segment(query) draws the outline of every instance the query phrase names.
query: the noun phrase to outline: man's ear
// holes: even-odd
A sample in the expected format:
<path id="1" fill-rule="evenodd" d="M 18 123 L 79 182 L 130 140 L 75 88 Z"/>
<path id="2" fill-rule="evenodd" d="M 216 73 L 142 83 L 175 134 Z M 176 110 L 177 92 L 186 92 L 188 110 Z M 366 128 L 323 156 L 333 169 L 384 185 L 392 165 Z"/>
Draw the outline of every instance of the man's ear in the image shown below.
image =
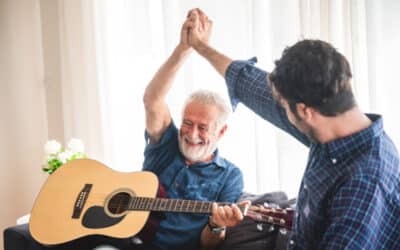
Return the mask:
<path id="1" fill-rule="evenodd" d="M 315 110 L 311 107 L 307 106 L 303 103 L 297 103 L 296 106 L 297 113 L 301 120 L 306 121 L 310 124 L 314 116 Z"/>
<path id="2" fill-rule="evenodd" d="M 218 135 L 218 139 L 222 138 L 222 137 L 225 133 L 227 129 L 227 124 L 225 124 L 225 126 L 224 124 L 220 130 L 219 129 Z"/>

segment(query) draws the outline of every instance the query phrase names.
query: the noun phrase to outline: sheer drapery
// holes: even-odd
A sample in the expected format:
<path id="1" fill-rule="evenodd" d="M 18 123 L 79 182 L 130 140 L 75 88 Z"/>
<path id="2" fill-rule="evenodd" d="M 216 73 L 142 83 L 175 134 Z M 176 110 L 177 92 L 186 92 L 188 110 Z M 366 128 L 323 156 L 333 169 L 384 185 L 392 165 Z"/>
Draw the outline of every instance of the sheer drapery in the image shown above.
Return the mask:
<path id="1" fill-rule="evenodd" d="M 63 122 L 64 128 L 64 142 L 74 137 L 82 139 L 86 145 L 88 155 L 99 160 L 103 160 L 103 137 L 101 133 L 102 129 L 99 89 L 97 70 L 97 61 L 95 51 L 95 30 L 93 14 L 94 12 L 93 1 L 68 0 L 70 1 L 58 1 L 58 9 L 52 11 L 58 11 L 59 29 L 60 62 L 62 102 L 61 101 Z"/>
<path id="2" fill-rule="evenodd" d="M 188 10 L 194 7 L 201 7 L 214 22 L 211 45 L 234 59 L 246 59 L 257 55 L 260 68 L 272 69 L 274 60 L 279 58 L 283 49 L 303 38 L 317 38 L 330 42 L 348 58 L 352 66 L 354 78 L 353 85 L 360 106 L 367 112 L 378 112 L 384 115 L 385 127 L 398 146 L 400 141 L 400 132 L 397 128 L 400 124 L 395 107 L 399 105 L 396 94 L 400 88 L 395 84 L 396 60 L 400 55 L 397 47 L 400 42 L 399 34 L 394 27 L 400 27 L 399 2 L 394 0 L 376 1 L 370 0 L 338 1 L 301 0 L 267 1 L 263 0 L 243 1 L 170 1 L 122 0 L 112 1 L 100 0 L 93 3 L 95 33 L 97 75 L 98 81 L 101 122 L 98 132 L 104 142 L 102 158 L 107 164 L 121 171 L 140 170 L 143 158 L 144 138 L 144 114 L 142 102 L 143 91 L 150 79 L 178 42 L 180 28 Z M 242 168 L 245 178 L 245 189 L 254 193 L 283 189 L 292 196 L 296 195 L 300 180 L 306 164 L 307 149 L 291 138 L 257 117 L 243 105 L 230 118 L 228 132 L 219 145 L 221 154 Z M 167 99 L 175 122 L 179 125 L 182 106 L 185 97 L 195 89 L 202 88 L 218 91 L 227 98 L 224 82 L 204 59 L 194 53 L 182 69 Z"/>

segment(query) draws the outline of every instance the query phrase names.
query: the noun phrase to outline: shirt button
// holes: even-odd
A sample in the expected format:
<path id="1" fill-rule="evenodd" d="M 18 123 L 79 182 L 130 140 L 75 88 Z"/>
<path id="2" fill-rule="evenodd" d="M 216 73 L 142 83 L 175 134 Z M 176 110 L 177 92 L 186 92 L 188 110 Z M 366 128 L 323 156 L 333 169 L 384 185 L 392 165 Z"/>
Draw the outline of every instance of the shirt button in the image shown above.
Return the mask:
<path id="1" fill-rule="evenodd" d="M 295 245 L 295 244 L 294 240 L 290 240 L 289 243 L 291 246 Z"/>
<path id="2" fill-rule="evenodd" d="M 303 187 L 306 191 L 308 188 L 308 187 L 305 183 Z"/>
<path id="3" fill-rule="evenodd" d="M 336 158 L 332 158 L 331 160 L 333 164 L 336 164 L 337 163 L 337 159 Z"/>

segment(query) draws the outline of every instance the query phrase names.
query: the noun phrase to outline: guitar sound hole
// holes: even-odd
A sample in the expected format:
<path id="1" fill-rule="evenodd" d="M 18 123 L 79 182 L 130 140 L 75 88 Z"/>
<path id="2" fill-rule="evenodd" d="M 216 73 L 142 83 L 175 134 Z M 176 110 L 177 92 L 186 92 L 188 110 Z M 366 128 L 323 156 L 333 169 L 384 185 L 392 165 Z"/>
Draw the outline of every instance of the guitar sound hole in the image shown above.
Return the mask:
<path id="1" fill-rule="evenodd" d="M 131 199 L 131 195 L 129 193 L 123 192 L 121 192 L 116 194 L 109 200 L 107 208 L 108 208 L 109 212 L 115 215 L 120 214 L 126 211 L 128 207 L 129 203 Z"/>

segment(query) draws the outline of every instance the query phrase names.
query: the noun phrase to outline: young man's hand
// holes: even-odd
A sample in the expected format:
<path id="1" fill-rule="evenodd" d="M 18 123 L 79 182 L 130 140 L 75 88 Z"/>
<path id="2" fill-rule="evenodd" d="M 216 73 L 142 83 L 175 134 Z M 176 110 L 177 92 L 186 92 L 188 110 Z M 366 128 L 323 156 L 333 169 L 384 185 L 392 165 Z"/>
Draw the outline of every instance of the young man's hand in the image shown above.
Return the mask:
<path id="1" fill-rule="evenodd" d="M 196 8 L 189 11 L 187 19 L 189 28 L 188 37 L 188 41 L 189 45 L 196 49 L 203 44 L 208 44 L 212 31 L 212 21 L 208 19 L 208 18 L 200 9 Z"/>

